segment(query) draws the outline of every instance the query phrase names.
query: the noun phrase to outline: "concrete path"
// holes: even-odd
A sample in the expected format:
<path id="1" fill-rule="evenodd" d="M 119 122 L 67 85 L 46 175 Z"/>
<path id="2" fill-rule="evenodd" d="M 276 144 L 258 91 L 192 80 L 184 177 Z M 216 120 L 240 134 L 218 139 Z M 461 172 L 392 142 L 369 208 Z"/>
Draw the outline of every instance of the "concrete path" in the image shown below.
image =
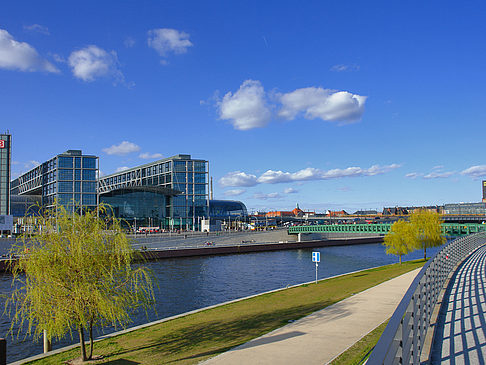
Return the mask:
<path id="1" fill-rule="evenodd" d="M 267 364 L 326 364 L 390 317 L 420 269 L 418 269 L 383 283 L 310 315 L 204 362 L 205 365 L 214 364 L 250 364 L 254 365 Z"/>
<path id="2" fill-rule="evenodd" d="M 486 280 L 486 246 L 482 246 L 474 253 L 460 266 L 455 275 L 451 280 L 451 284 L 445 294 L 444 301 L 447 305 L 442 307 L 437 323 L 437 328 L 432 349 L 432 364 L 486 364 L 486 320 L 485 316 L 486 310 L 485 292 Z"/>

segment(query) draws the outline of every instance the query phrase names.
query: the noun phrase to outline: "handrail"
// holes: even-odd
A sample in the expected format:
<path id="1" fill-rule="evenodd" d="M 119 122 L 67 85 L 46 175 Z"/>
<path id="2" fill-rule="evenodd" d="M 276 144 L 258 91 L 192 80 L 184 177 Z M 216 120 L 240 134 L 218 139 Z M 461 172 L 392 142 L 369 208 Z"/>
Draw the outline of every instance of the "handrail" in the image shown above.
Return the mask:
<path id="1" fill-rule="evenodd" d="M 453 269 L 475 250 L 486 243 L 486 232 L 481 232 L 468 236 L 459 238 L 448 243 L 425 264 L 410 286 L 394 313 L 369 358 L 367 364 L 420 364 L 420 358 L 427 332 L 430 326 L 430 321 L 440 293 Z"/>

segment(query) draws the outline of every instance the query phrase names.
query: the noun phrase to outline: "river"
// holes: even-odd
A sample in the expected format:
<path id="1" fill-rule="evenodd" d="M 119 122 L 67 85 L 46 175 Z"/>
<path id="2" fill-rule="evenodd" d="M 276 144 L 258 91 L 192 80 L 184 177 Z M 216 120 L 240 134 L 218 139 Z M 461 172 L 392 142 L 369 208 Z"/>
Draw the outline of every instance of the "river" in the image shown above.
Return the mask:
<path id="1" fill-rule="evenodd" d="M 398 261 L 396 256 L 386 255 L 382 244 L 359 245 L 269 252 L 170 259 L 161 260 L 147 263 L 157 279 L 159 287 L 156 291 L 156 312 L 149 313 L 149 319 L 142 313 L 134 315 L 132 326 L 235 299 L 267 291 L 314 280 L 315 276 L 315 265 L 311 260 L 311 251 L 321 251 L 321 262 L 318 268 L 318 278 L 324 278 L 358 270 L 394 263 Z M 37 354 L 42 353 L 42 341 L 33 342 L 31 338 L 23 339 L 23 336 L 18 339 L 7 336 L 7 361 L 11 362 Z M 8 294 L 11 290 L 11 276 L 3 273 L 0 277 L 0 294 Z M 0 320 L 0 336 L 5 337 L 10 325 L 8 317 L 4 314 Z M 53 343 L 53 348 L 59 348 L 73 343 L 70 337 Z M 417 251 L 404 257 L 405 260 L 421 258 L 424 252 Z M 433 255 L 437 249 L 430 249 L 427 254 Z M 4 304 L 4 298 L 0 298 L 0 306 Z"/>

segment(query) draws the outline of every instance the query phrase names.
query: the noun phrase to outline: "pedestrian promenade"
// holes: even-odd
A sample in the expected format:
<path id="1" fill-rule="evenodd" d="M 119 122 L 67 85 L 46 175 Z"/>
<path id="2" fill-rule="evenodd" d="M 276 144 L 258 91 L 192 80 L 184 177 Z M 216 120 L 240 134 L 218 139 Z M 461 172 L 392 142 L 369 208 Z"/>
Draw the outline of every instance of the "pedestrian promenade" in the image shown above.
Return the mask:
<path id="1" fill-rule="evenodd" d="M 486 323 L 485 314 L 486 310 L 485 295 L 486 267 L 486 246 L 482 246 L 463 262 L 452 278 L 449 287 L 444 296 L 444 304 L 438 317 L 437 328 L 432 349 L 432 364 L 486 364 Z"/>
<path id="2" fill-rule="evenodd" d="M 367 290 L 260 337 L 204 362 L 205 365 L 216 364 L 273 364 L 325 364 L 332 360 L 364 336 L 390 317 L 420 269 L 416 270 L 390 280 Z"/>

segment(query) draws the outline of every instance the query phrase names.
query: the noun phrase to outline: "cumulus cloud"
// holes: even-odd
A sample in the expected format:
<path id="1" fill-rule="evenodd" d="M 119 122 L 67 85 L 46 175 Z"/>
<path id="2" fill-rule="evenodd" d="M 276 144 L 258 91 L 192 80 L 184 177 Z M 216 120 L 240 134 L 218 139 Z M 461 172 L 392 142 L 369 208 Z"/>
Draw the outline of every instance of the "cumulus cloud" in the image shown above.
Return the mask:
<path id="1" fill-rule="evenodd" d="M 125 155 L 130 153 L 137 152 L 141 149 L 140 148 L 139 146 L 131 142 L 126 141 L 122 141 L 119 145 L 112 145 L 111 147 L 105 148 L 103 150 L 106 154 L 111 155 Z"/>
<path id="2" fill-rule="evenodd" d="M 41 57 L 35 49 L 30 45 L 28 43 L 16 41 L 6 30 L 0 29 L 0 68 L 28 72 L 40 71 L 54 73 L 58 73 L 59 71 L 55 66 L 45 59 Z"/>
<path id="3" fill-rule="evenodd" d="M 116 172 L 121 172 L 129 169 L 129 167 L 125 166 L 120 167 L 116 168 Z"/>
<path id="4" fill-rule="evenodd" d="M 91 82 L 100 77 L 112 77 L 117 81 L 123 81 L 123 75 L 119 69 L 117 54 L 114 51 L 108 52 L 94 45 L 88 45 L 90 46 L 72 52 L 67 60 L 72 70 L 74 76 L 86 82 Z"/>
<path id="5" fill-rule="evenodd" d="M 219 108 L 219 118 L 226 120 L 230 120 L 236 130 L 248 130 L 265 126 L 269 121 L 271 117 L 270 109 L 266 101 L 264 89 L 259 81 L 251 80 L 246 80 L 234 94 L 228 92 L 218 104 Z"/>
<path id="6" fill-rule="evenodd" d="M 238 196 L 244 193 L 247 190 L 241 189 L 231 189 L 233 190 L 228 190 L 224 192 L 224 195 L 227 196 Z"/>
<path id="7" fill-rule="evenodd" d="M 220 119 L 229 120 L 237 130 L 247 130 L 266 126 L 271 119 L 273 110 L 277 110 L 277 116 L 291 121 L 300 115 L 307 119 L 320 119 L 325 121 L 338 122 L 342 124 L 359 121 L 364 113 L 364 107 L 367 97 L 345 91 L 339 91 L 314 87 L 300 88 L 288 93 L 272 93 L 268 96 L 259 80 L 245 80 L 236 93 L 229 92 L 224 95 L 223 99 L 218 101 L 217 105 Z"/>
<path id="8" fill-rule="evenodd" d="M 44 26 L 37 24 L 33 24 L 31 25 L 25 25 L 23 28 L 26 30 L 35 32 L 40 33 L 46 35 L 50 35 L 48 28 Z"/>
<path id="9" fill-rule="evenodd" d="M 337 91 L 314 87 L 309 87 L 300 89 L 278 96 L 282 106 L 278 112 L 278 116 L 290 120 L 294 119 L 301 112 L 306 119 L 320 119 L 326 121 L 337 121 L 347 123 L 358 121 L 363 115 L 365 102 L 367 97 L 354 94 L 344 91 Z"/>
<path id="10" fill-rule="evenodd" d="M 271 192 L 273 193 L 266 193 L 268 194 L 260 193 L 255 193 L 252 197 L 252 198 L 262 200 L 274 199 L 278 199 L 282 197 L 281 196 L 280 194 L 276 192 Z"/>
<path id="11" fill-rule="evenodd" d="M 258 178 L 254 175 L 248 174 L 238 171 L 229 173 L 219 180 L 220 184 L 224 186 L 254 186 L 258 184 L 271 184 L 319 180 L 324 180 L 348 177 L 373 176 L 385 173 L 400 167 L 399 163 L 384 166 L 374 165 L 368 168 L 354 167 L 350 167 L 343 169 L 338 169 L 324 170 L 313 168 L 307 168 L 294 172 L 286 172 L 282 171 L 268 170 L 259 176 Z"/>
<path id="12" fill-rule="evenodd" d="M 299 192 L 295 189 L 291 187 L 284 189 L 284 193 L 287 194 L 292 194 L 297 193 Z"/>
<path id="13" fill-rule="evenodd" d="M 219 181 L 220 184 L 225 187 L 235 186 L 244 187 L 249 187 L 257 185 L 257 178 L 255 175 L 249 174 L 239 171 L 230 172 L 221 178 Z"/>
<path id="14" fill-rule="evenodd" d="M 466 169 L 461 172 L 462 175 L 466 175 L 474 178 L 478 178 L 481 177 L 486 176 L 486 165 L 474 165 L 476 166 L 472 166 Z"/>
<path id="15" fill-rule="evenodd" d="M 158 153 L 152 153 L 154 154 L 146 153 L 141 153 L 139 156 L 140 158 L 145 159 L 153 159 L 162 158 L 163 156 L 162 154 Z"/>
<path id="16" fill-rule="evenodd" d="M 155 29 L 148 31 L 148 41 L 147 39 L 148 46 L 154 49 L 158 52 L 161 57 L 167 57 L 170 53 L 179 54 L 187 53 L 187 49 L 193 45 L 189 39 L 189 34 L 175 29 L 163 28 Z"/>

